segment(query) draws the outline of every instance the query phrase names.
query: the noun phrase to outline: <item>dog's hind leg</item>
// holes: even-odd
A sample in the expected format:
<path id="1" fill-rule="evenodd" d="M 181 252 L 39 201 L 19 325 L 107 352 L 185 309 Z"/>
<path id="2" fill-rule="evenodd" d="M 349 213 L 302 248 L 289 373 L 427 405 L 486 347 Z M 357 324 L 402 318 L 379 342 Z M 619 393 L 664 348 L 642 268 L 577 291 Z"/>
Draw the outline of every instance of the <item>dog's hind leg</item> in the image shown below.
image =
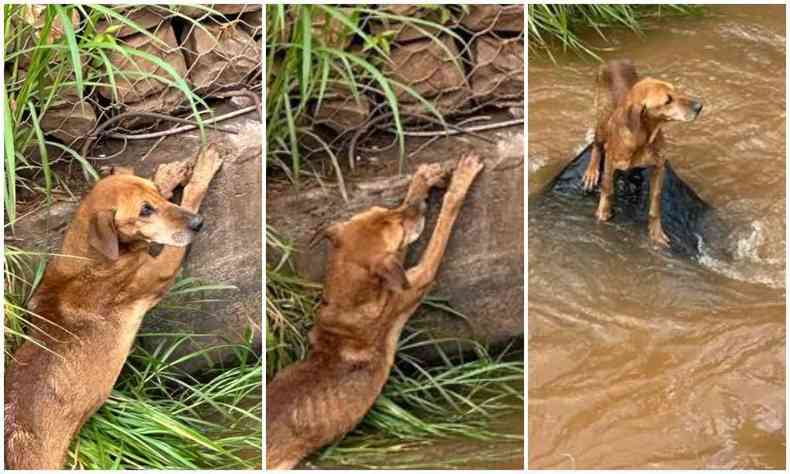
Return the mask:
<path id="1" fill-rule="evenodd" d="M 459 213 L 466 195 L 475 178 L 485 165 L 475 154 L 469 154 L 460 159 L 453 174 L 451 183 L 445 195 L 440 213 L 433 233 L 419 263 L 407 271 L 407 277 L 412 287 L 411 291 L 424 292 L 434 280 L 447 245 L 453 225 Z"/>

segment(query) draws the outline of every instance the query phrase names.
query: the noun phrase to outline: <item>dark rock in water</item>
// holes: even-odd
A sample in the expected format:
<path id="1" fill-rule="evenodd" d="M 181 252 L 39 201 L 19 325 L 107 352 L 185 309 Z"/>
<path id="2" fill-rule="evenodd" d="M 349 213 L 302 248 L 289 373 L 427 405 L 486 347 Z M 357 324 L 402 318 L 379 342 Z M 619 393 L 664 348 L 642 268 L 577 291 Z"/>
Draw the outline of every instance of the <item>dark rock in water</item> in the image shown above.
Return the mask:
<path id="1" fill-rule="evenodd" d="M 670 239 L 672 251 L 683 256 L 696 257 L 699 253 L 699 240 L 703 236 L 707 218 L 712 208 L 697 195 L 673 170 L 667 161 L 666 171 L 661 199 L 662 214 L 661 219 L 663 230 Z M 615 189 L 614 220 L 625 219 L 645 223 L 645 229 L 648 221 L 650 185 L 650 178 L 655 168 L 637 168 L 627 171 L 616 171 L 615 176 Z M 592 193 L 583 189 L 582 179 L 591 157 L 591 145 L 585 148 L 571 163 L 567 165 L 549 186 L 549 192 L 566 196 L 575 196 L 586 199 L 595 198 L 596 203 L 600 193 L 598 185 Z"/>

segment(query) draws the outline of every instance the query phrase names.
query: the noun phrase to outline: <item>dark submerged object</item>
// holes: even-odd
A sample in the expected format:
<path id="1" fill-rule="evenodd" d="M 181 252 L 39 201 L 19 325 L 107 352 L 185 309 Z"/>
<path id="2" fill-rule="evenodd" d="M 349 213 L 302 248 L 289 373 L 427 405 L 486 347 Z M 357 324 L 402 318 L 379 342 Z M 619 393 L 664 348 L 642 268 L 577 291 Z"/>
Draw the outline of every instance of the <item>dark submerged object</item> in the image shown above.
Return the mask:
<path id="1" fill-rule="evenodd" d="M 696 257 L 700 254 L 699 241 L 703 237 L 706 221 L 712 208 L 705 202 L 679 177 L 675 174 L 669 162 L 665 166 L 666 170 L 661 199 L 662 214 L 661 219 L 663 230 L 670 239 L 670 250 L 674 253 L 689 257 Z M 626 171 L 616 171 L 615 176 L 615 192 L 614 219 L 629 219 L 644 224 L 647 230 L 649 208 L 650 176 L 655 170 L 651 168 L 636 168 Z M 583 189 L 582 179 L 591 156 L 592 145 L 588 145 L 575 159 L 568 164 L 549 186 L 548 192 L 564 196 L 598 200 L 599 196 L 599 185 L 592 193 Z M 600 164 L 602 173 L 605 155 Z M 596 218 L 590 213 L 590 219 Z"/>

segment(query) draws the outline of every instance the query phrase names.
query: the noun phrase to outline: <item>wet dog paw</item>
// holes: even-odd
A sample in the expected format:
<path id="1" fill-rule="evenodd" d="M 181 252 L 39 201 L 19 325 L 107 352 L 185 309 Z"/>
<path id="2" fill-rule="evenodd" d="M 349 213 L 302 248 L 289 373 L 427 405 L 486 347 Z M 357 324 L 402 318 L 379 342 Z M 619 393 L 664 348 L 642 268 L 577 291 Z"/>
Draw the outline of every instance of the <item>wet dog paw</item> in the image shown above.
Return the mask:
<path id="1" fill-rule="evenodd" d="M 651 240 L 656 247 L 662 248 L 668 248 L 670 245 L 670 241 L 668 237 L 664 232 L 662 227 L 660 221 L 653 222 L 649 226 L 649 232 Z"/>
<path id="2" fill-rule="evenodd" d="M 599 178 L 599 173 L 597 169 L 592 170 L 588 169 L 585 173 L 582 179 L 582 183 L 584 191 L 591 191 L 597 186 Z"/>
<path id="3" fill-rule="evenodd" d="M 604 210 L 598 209 L 595 214 L 596 219 L 600 222 L 604 222 L 608 221 L 612 218 L 612 214 L 611 210 L 606 209 Z"/>

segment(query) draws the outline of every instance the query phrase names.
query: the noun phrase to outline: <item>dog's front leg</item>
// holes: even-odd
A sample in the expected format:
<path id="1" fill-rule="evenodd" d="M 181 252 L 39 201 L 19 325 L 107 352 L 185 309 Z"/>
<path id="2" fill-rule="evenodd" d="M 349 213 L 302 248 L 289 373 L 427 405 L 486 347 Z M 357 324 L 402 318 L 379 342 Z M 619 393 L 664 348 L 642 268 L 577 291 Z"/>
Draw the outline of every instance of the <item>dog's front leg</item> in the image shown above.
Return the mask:
<path id="1" fill-rule="evenodd" d="M 598 221 L 608 221 L 612 216 L 611 208 L 614 195 L 614 176 L 615 170 L 613 165 L 613 161 L 610 157 L 604 160 L 604 172 L 601 181 L 599 204 L 595 215 Z"/>
<path id="2" fill-rule="evenodd" d="M 460 159 L 453 174 L 451 183 L 445 195 L 440 213 L 433 233 L 419 263 L 414 267 L 408 270 L 407 277 L 413 291 L 422 293 L 434 280 L 447 245 L 453 225 L 459 213 L 466 195 L 479 172 L 483 169 L 484 165 L 478 156 L 473 154 L 469 154 Z"/>
<path id="3" fill-rule="evenodd" d="M 599 179 L 599 172 L 602 149 L 603 149 L 603 144 L 596 141 L 593 141 L 591 152 L 591 157 L 582 180 L 583 182 L 583 189 L 586 191 L 592 191 L 598 183 Z"/>
<path id="4" fill-rule="evenodd" d="M 191 176 L 184 189 L 180 206 L 190 212 L 197 213 L 207 193 L 210 182 L 221 166 L 222 160 L 214 146 L 209 146 L 201 151 L 191 171 Z M 151 281 L 163 283 L 165 288 L 169 287 L 178 271 L 188 247 L 165 246 L 159 255 L 154 258 L 144 267 L 144 271 L 151 273 L 152 279 L 144 281 Z M 167 178 L 168 186 L 173 186 L 174 180 Z M 155 183 L 159 186 L 164 186 L 164 183 Z M 164 192 L 168 189 L 160 189 L 160 192 Z"/>
<path id="5" fill-rule="evenodd" d="M 664 179 L 666 173 L 663 159 L 658 157 L 656 166 L 650 178 L 650 196 L 649 219 L 649 231 L 650 237 L 654 243 L 665 247 L 669 247 L 669 239 L 664 232 L 661 223 L 661 198 Z"/>

